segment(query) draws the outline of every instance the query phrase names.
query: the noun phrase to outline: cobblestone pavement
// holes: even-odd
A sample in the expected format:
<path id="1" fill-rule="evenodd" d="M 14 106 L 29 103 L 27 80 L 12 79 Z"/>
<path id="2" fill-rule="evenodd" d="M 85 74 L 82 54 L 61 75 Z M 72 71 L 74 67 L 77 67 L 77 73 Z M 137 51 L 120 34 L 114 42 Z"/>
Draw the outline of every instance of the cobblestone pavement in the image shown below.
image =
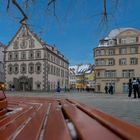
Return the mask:
<path id="1" fill-rule="evenodd" d="M 79 101 L 92 107 L 95 107 L 107 113 L 113 115 L 111 116 L 116 116 L 124 120 L 137 125 L 140 126 L 140 99 L 138 99 L 128 98 L 127 94 L 117 94 L 111 95 L 107 94 L 91 93 L 82 92 L 80 93 L 74 92 L 68 93 L 70 92 L 65 93 L 61 92 L 62 93 L 55 93 L 37 92 L 6 92 L 6 95 L 9 96 L 25 96 L 50 97 L 54 97 L 59 98 L 64 97 L 78 100 Z"/>

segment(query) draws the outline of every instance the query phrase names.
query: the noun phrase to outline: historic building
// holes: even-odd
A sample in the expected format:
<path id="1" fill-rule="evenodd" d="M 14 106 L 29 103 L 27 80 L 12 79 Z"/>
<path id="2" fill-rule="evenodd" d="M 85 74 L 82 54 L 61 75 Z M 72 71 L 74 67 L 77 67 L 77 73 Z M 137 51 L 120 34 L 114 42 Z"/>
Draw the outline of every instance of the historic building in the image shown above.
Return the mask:
<path id="1" fill-rule="evenodd" d="M 81 65 L 70 66 L 69 69 L 69 80 L 70 88 L 82 89 L 86 89 L 86 87 L 91 88 L 89 89 L 94 89 L 95 85 L 94 69 L 94 66 L 90 64 L 79 64 Z"/>
<path id="2" fill-rule="evenodd" d="M 70 89 L 75 89 L 76 87 L 76 78 L 75 67 L 70 66 L 69 69 L 69 81 Z"/>
<path id="3" fill-rule="evenodd" d="M 99 44 L 94 50 L 95 65 L 96 65 L 95 69 L 96 75 L 96 91 L 103 92 L 104 92 L 104 89 L 105 85 L 109 85 L 112 84 L 114 88 L 114 91 L 120 93 L 124 93 L 128 92 L 128 80 L 133 77 L 140 78 L 140 71 L 139 73 L 140 67 L 140 31 L 136 29 L 132 28 L 122 28 L 118 29 L 115 29 L 111 31 L 108 35 L 108 36 L 101 40 L 100 40 Z"/>
<path id="4" fill-rule="evenodd" d="M 4 82 L 5 79 L 4 74 L 4 52 L 5 48 L 3 44 L 1 42 L 0 45 L 0 82 Z"/>
<path id="5" fill-rule="evenodd" d="M 15 86 L 15 90 L 23 91 L 28 90 L 26 91 L 34 90 L 47 91 L 51 91 L 56 90 L 59 85 L 61 89 L 68 87 L 68 75 L 69 69 L 68 71 L 69 64 L 68 60 L 55 48 L 57 47 L 51 46 L 49 45 L 40 39 L 37 35 L 32 32 L 25 22 L 23 22 L 21 27 L 16 34 L 9 43 L 6 50 L 5 64 L 6 82 L 6 88 L 9 90 L 13 84 Z"/>

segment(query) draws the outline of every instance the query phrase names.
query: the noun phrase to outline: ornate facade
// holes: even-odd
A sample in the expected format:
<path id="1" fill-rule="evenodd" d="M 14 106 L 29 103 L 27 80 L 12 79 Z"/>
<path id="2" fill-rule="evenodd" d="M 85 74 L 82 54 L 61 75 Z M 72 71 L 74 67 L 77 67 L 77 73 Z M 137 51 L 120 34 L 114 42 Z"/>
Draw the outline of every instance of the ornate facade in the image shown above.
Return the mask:
<path id="1" fill-rule="evenodd" d="M 35 35 L 25 23 L 24 24 L 23 22 L 21 27 L 17 33 L 10 42 L 6 50 L 5 62 L 6 82 L 6 89 L 10 89 L 13 84 L 14 84 L 15 88 L 15 90 L 24 91 L 38 90 L 43 91 L 49 91 L 56 90 L 59 82 L 61 88 L 64 89 L 62 88 L 68 87 L 68 69 L 69 63 L 68 61 L 56 48 L 49 45 L 44 42 L 36 35 Z"/>

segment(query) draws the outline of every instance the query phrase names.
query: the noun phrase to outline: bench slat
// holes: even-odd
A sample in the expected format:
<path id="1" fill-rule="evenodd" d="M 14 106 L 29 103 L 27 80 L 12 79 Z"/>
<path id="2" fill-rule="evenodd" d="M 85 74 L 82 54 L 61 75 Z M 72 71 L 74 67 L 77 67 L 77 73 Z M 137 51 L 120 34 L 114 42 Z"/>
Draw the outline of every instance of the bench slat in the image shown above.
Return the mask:
<path id="1" fill-rule="evenodd" d="M 98 122 L 92 118 L 82 111 L 77 108 L 73 105 L 65 101 L 61 101 L 62 104 L 66 113 L 70 119 L 73 123 L 79 135 L 80 139 L 85 140 L 104 140 L 109 138 L 111 140 L 120 140 L 121 138 L 113 133 L 109 130 L 107 129 Z"/>
<path id="2" fill-rule="evenodd" d="M 35 110 L 33 108 L 26 110 L 27 111 L 20 113 L 22 114 L 17 117 L 19 118 L 16 117 L 10 121 L 6 123 L 2 126 L 0 126 L 0 139 L 9 139 L 13 136 L 14 132 L 15 134 L 17 130 L 23 125 L 24 125 L 25 122 L 33 112 Z"/>
<path id="3" fill-rule="evenodd" d="M 35 113 L 34 117 L 33 115 L 31 121 L 26 125 L 19 135 L 17 135 L 16 139 L 21 140 L 25 140 L 25 137 L 29 139 L 30 140 L 38 140 L 39 138 L 39 137 L 42 127 L 44 120 L 45 115 L 48 109 L 48 103 L 44 103 L 42 107 L 36 112 Z"/>
<path id="4" fill-rule="evenodd" d="M 44 139 L 47 140 L 72 140 L 72 139 L 69 132 L 68 128 L 67 128 L 65 120 L 62 114 L 61 110 L 58 106 L 58 103 L 53 103 L 52 107 L 49 114 L 47 124 L 45 130 L 45 135 Z"/>
<path id="5" fill-rule="evenodd" d="M 73 100 L 70 100 L 71 103 L 74 103 L 77 107 L 81 108 L 84 112 L 88 114 L 93 118 L 94 118 L 100 122 L 104 125 L 109 129 L 113 131 L 124 138 L 124 139 L 139 140 L 140 138 L 140 128 L 132 124 L 130 124 L 126 122 L 115 117 L 112 117 L 112 116 L 101 111 L 94 108 L 89 107 L 83 104 L 77 102 Z"/>

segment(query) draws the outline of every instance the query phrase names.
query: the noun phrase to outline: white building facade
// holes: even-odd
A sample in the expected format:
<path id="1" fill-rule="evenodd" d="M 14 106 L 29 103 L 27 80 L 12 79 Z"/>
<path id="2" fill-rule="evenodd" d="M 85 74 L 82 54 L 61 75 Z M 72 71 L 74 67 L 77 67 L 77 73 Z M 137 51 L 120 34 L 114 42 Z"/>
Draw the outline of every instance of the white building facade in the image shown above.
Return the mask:
<path id="1" fill-rule="evenodd" d="M 68 71 L 69 63 L 68 61 L 56 48 L 49 45 L 42 41 L 38 36 L 33 33 L 27 25 L 26 23 L 22 23 L 22 25 L 20 29 L 19 29 L 17 33 L 10 42 L 8 46 L 7 46 L 5 59 L 6 87 L 7 90 L 11 90 L 10 89 L 13 84 L 15 86 L 15 90 L 24 91 L 40 90 L 41 91 L 52 91 L 57 89 L 58 84 L 59 84 L 61 89 L 68 87 Z"/>
<path id="2" fill-rule="evenodd" d="M 140 78 L 140 71 L 139 73 L 140 67 L 140 31 L 136 29 L 132 28 L 122 28 L 118 29 L 115 29 L 110 32 L 107 37 L 101 40 L 100 40 L 99 44 L 94 50 L 95 65 L 96 65 L 95 69 L 96 75 L 96 91 L 99 92 L 105 92 L 104 88 L 107 84 L 108 87 L 111 83 L 113 86 L 114 92 L 119 93 L 128 93 L 128 83 L 129 79 L 132 79 L 133 77 Z"/>

